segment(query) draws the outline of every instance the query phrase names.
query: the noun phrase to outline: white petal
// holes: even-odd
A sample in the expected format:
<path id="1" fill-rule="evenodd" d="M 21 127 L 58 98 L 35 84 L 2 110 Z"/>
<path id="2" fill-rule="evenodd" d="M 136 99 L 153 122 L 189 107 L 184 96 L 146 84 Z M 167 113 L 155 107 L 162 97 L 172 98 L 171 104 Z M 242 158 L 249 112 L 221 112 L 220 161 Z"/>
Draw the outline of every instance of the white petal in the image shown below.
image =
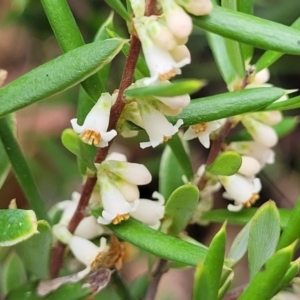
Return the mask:
<path id="1" fill-rule="evenodd" d="M 136 163 L 123 162 L 117 161 L 108 161 L 111 167 L 111 171 L 118 176 L 127 181 L 134 184 L 138 185 L 142 185 L 150 183 L 152 179 L 151 173 L 149 171 L 144 165 Z"/>
<path id="2" fill-rule="evenodd" d="M 244 156 L 246 155 L 242 156 L 242 163 L 240 168 L 238 172 L 239 173 L 247 177 L 254 176 L 260 171 L 261 167 L 261 166 L 257 159 L 254 158 L 250 156 Z"/>
<path id="3" fill-rule="evenodd" d="M 210 141 L 209 134 L 208 134 L 204 132 L 204 133 L 198 135 L 198 138 L 200 142 L 205 148 L 209 148 L 210 146 Z"/>
<path id="4" fill-rule="evenodd" d="M 160 97 L 156 96 L 157 99 L 173 109 L 180 109 L 186 107 L 190 102 L 190 97 L 187 93 L 186 95 L 177 96 L 173 97 Z"/>
<path id="5" fill-rule="evenodd" d="M 77 118 L 73 118 L 75 119 L 71 119 L 71 122 L 70 120 L 73 129 L 75 132 L 79 134 L 83 132 L 84 128 L 83 126 L 78 125 L 77 120 Z"/>
<path id="6" fill-rule="evenodd" d="M 82 219 L 82 220 L 76 228 L 75 232 L 74 233 L 75 236 L 78 236 L 89 240 L 101 235 L 104 233 L 104 230 L 102 226 L 100 225 L 99 224 L 94 216 L 90 216 Z"/>
<path id="7" fill-rule="evenodd" d="M 195 132 L 191 126 L 190 126 L 184 134 L 183 137 L 184 140 L 190 140 L 196 138 L 198 136 Z"/>

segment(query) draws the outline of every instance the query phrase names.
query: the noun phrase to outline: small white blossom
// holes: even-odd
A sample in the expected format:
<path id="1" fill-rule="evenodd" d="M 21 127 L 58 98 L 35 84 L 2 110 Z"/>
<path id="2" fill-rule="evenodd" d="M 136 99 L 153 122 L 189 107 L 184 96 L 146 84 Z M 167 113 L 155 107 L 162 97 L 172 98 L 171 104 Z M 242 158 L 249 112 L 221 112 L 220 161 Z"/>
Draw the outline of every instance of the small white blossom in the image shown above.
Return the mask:
<path id="1" fill-rule="evenodd" d="M 116 130 L 111 130 L 107 132 L 109 122 L 110 114 L 111 107 L 114 100 L 112 96 L 109 95 L 109 93 L 103 93 L 97 102 L 93 107 L 86 117 L 84 122 L 82 126 L 78 125 L 77 119 L 72 119 L 71 122 L 73 129 L 76 133 L 80 134 L 81 139 L 86 143 L 92 145 L 103 148 L 108 146 L 108 142 L 112 140 L 117 134 Z"/>
<path id="2" fill-rule="evenodd" d="M 161 0 L 160 3 L 163 9 L 166 22 L 168 27 L 172 32 L 173 34 L 179 38 L 186 38 L 191 34 L 193 26 L 191 18 L 185 11 L 172 0 Z"/>
<path id="3" fill-rule="evenodd" d="M 258 193 L 261 189 L 261 183 L 259 178 L 251 178 L 243 176 L 238 174 L 235 174 L 231 176 L 218 176 L 219 179 L 226 191 L 223 195 L 223 197 L 230 200 L 234 200 L 234 205 L 230 204 L 228 206 L 228 210 L 233 211 L 238 211 L 245 207 L 250 207 L 259 197 Z"/>
<path id="4" fill-rule="evenodd" d="M 150 72 L 151 78 L 144 79 L 144 83 L 147 85 L 150 85 L 158 80 L 164 81 L 169 79 L 177 74 L 181 74 L 180 68 L 190 63 L 190 56 L 183 57 L 181 61 L 176 61 L 168 51 L 157 46 L 152 39 L 148 36 L 147 31 L 144 24 L 143 24 L 136 19 L 134 19 L 135 24 L 135 28 L 142 43 L 142 47 L 146 62 Z"/>
<path id="5" fill-rule="evenodd" d="M 160 220 L 163 218 L 165 210 L 165 205 L 164 207 L 165 200 L 163 196 L 157 192 L 154 192 L 152 196 L 154 198 L 158 200 L 159 201 L 154 201 L 146 199 L 140 199 L 140 200 L 137 207 L 135 211 L 130 212 L 130 215 L 136 219 L 157 230 L 160 226 Z"/>
<path id="6" fill-rule="evenodd" d="M 83 218 L 76 228 L 74 235 L 80 237 L 90 240 L 95 238 L 105 233 L 105 229 L 98 223 L 96 218 L 93 216 L 90 216 Z"/>
<path id="7" fill-rule="evenodd" d="M 252 137 L 254 141 L 258 143 L 267 147 L 272 147 L 276 145 L 278 141 L 278 137 L 277 134 L 273 128 L 269 126 L 257 121 L 251 117 L 245 116 L 241 120 L 248 132 Z"/>
<path id="8" fill-rule="evenodd" d="M 210 134 L 214 131 L 218 129 L 222 126 L 222 121 L 221 123 L 219 119 L 218 121 L 206 122 L 190 126 L 186 132 L 184 133 L 183 138 L 185 140 L 190 140 L 196 138 L 198 138 L 200 142 L 205 148 L 209 148 L 210 144 Z"/>
<path id="9" fill-rule="evenodd" d="M 262 112 L 252 113 L 246 114 L 250 117 L 253 118 L 258 121 L 264 124 L 272 126 L 277 124 L 282 121 L 282 113 L 279 111 L 269 111 L 267 112 Z"/>
<path id="10" fill-rule="evenodd" d="M 245 141 L 243 142 L 233 142 L 228 145 L 228 149 L 234 150 L 243 155 L 251 156 L 258 160 L 260 162 L 261 166 L 263 166 L 267 163 L 268 164 L 274 164 L 275 154 L 273 150 L 265 146 L 253 141 Z"/>
<path id="11" fill-rule="evenodd" d="M 238 171 L 238 173 L 243 175 L 247 177 L 255 176 L 261 169 L 261 165 L 258 160 L 253 157 L 249 156 L 242 155 L 241 157 L 242 159 L 242 163 L 240 168 Z"/>
<path id="12" fill-rule="evenodd" d="M 71 251 L 77 260 L 86 266 L 86 268 L 80 272 L 80 277 L 83 277 L 89 273 L 90 273 L 92 266 L 93 262 L 96 260 L 97 256 L 104 252 L 107 252 L 109 248 L 106 243 L 106 240 L 103 236 L 100 240 L 100 245 L 99 247 L 97 246 L 93 243 L 86 239 L 80 237 L 74 236 L 73 236 L 68 244 Z"/>
<path id="13" fill-rule="evenodd" d="M 172 125 L 161 112 L 153 108 L 149 109 L 143 109 L 141 110 L 141 114 L 143 126 L 149 137 L 150 141 L 148 142 L 144 142 L 140 143 L 140 147 L 144 149 L 145 148 L 152 146 L 153 148 L 164 142 L 174 135 L 174 134 L 178 132 L 179 127 L 183 124 L 183 120 L 181 119 L 178 120 L 175 125 Z"/>
<path id="14" fill-rule="evenodd" d="M 137 199 L 132 203 L 127 202 L 125 198 L 115 185 L 105 176 L 101 176 L 98 180 L 100 187 L 100 193 L 102 201 L 103 209 L 102 216 L 98 217 L 97 221 L 101 224 L 105 225 L 110 223 L 117 224 L 124 220 L 127 220 L 129 217 L 129 212 L 130 212 L 136 209 L 139 200 Z"/>

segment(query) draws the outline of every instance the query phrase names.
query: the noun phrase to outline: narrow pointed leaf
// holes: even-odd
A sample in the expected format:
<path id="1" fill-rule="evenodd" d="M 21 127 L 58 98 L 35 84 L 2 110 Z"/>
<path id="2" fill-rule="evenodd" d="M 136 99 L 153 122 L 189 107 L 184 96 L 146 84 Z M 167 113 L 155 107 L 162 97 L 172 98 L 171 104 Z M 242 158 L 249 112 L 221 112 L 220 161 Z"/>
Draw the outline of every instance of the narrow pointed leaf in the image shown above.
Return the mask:
<path id="1" fill-rule="evenodd" d="M 0 210 L 0 246 L 11 246 L 21 242 L 22 241 L 27 239 L 38 232 L 37 229 L 37 221 L 35 213 L 31 210 L 11 209 L 7 209 L 5 210 Z"/>
<path id="2" fill-rule="evenodd" d="M 289 220 L 281 235 L 277 248 L 278 249 L 284 248 L 285 247 L 291 244 L 296 240 L 299 239 L 300 235 L 299 229 L 300 227 L 300 201 L 299 199 L 291 212 Z"/>
<path id="3" fill-rule="evenodd" d="M 11 120 L 9 115 L 5 117 L 0 119 L 0 138 L 5 148 L 6 153 L 9 158 L 17 179 L 25 194 L 29 203 L 39 219 L 43 219 L 48 221 L 48 217 L 46 209 L 41 195 L 36 184 L 25 159 L 18 143 L 15 137 L 15 133 L 11 125 Z"/>
<path id="4" fill-rule="evenodd" d="M 296 261 L 291 262 L 290 266 L 285 275 L 281 281 L 278 285 L 277 288 L 277 292 L 279 292 L 287 286 L 297 275 L 299 271 L 299 261 L 296 260 Z"/>
<path id="5" fill-rule="evenodd" d="M 270 66 L 275 62 L 283 55 L 284 55 L 284 51 L 280 52 L 279 52 L 268 50 L 262 55 L 256 63 L 256 71 L 258 72 L 261 70 Z M 296 28 L 294 29 L 300 30 L 300 16 L 291 26 L 291 28 Z"/>
<path id="6" fill-rule="evenodd" d="M 218 293 L 220 286 L 220 282 L 224 260 L 226 241 L 226 235 L 225 226 L 223 225 L 219 232 L 215 235 L 211 243 L 205 258 L 204 262 L 198 265 L 196 271 L 193 298 L 195 300 L 199 299 L 214 300 L 218 299 Z"/>
<path id="7" fill-rule="evenodd" d="M 210 173 L 215 175 L 230 176 L 238 172 L 239 169 L 242 163 L 242 159 L 240 155 L 236 152 L 232 151 L 225 151 L 227 152 L 223 152 L 220 154 L 218 156 L 211 165 L 206 166 L 206 171 L 210 172 Z"/>
<path id="8" fill-rule="evenodd" d="M 225 83 L 228 85 L 234 81 L 235 77 L 235 71 L 230 61 L 229 55 L 228 55 L 225 43 L 225 39 L 221 36 L 207 31 L 206 34 L 207 39 L 214 58 L 214 60 L 216 63 L 220 73 Z"/>
<path id="9" fill-rule="evenodd" d="M 79 47 L 83 46 L 85 43 L 81 33 L 77 25 L 73 15 L 67 1 L 65 0 L 41 0 L 44 10 L 57 40 L 64 53 Z M 104 85 L 101 78 L 98 74 L 94 74 L 87 78 L 81 83 L 95 103 L 103 91 L 104 93 Z"/>
<path id="10" fill-rule="evenodd" d="M 264 110 L 268 111 L 283 110 L 288 110 L 298 108 L 300 107 L 300 96 L 295 96 L 297 97 L 293 97 L 286 100 L 273 103 L 265 108 Z"/>
<path id="11" fill-rule="evenodd" d="M 0 116 L 24 107 L 50 96 L 69 88 L 82 81 L 100 69 L 106 64 L 110 62 L 113 58 L 121 49 L 123 45 L 126 41 L 119 39 L 110 39 L 104 41 L 96 42 L 80 47 L 56 58 L 42 65 L 20 77 L 4 87 L 0 89 Z"/>
<path id="12" fill-rule="evenodd" d="M 47 222 L 42 220 L 38 222 L 38 234 L 34 235 L 25 241 L 20 243 L 16 246 L 16 250 L 23 262 L 26 268 L 35 278 L 40 279 L 44 279 L 49 277 L 50 256 L 52 244 L 52 233 L 51 228 Z"/>
<path id="13" fill-rule="evenodd" d="M 183 109 L 183 111 L 177 116 L 168 118 L 174 125 L 178 119 L 183 119 L 185 125 L 191 125 L 203 122 L 207 122 L 229 117 L 253 111 L 259 110 L 277 100 L 284 94 L 284 90 L 271 87 L 273 88 L 262 88 L 248 89 L 240 91 L 225 93 L 213 96 L 192 100 L 189 106 Z"/>
<path id="14" fill-rule="evenodd" d="M 280 282 L 284 277 L 289 268 L 290 262 L 292 258 L 293 248 L 294 247 L 290 246 L 280 250 L 273 255 L 267 262 L 264 270 L 256 274 L 254 278 L 250 282 L 248 286 L 244 292 L 239 296 L 238 300 L 254 300 L 252 299 L 268 300 L 272 298 L 276 292 L 277 288 L 277 284 L 273 284 Z"/>
<path id="15" fill-rule="evenodd" d="M 186 176 L 189 181 L 192 181 L 194 177 L 194 174 L 190 159 L 187 152 L 189 151 L 185 149 L 188 147 L 185 143 L 187 143 L 181 139 L 179 135 L 176 135 L 171 138 L 173 139 L 168 140 L 167 143 L 170 147 L 180 166 L 185 176 Z"/>
<path id="16" fill-rule="evenodd" d="M 268 259 L 272 256 L 276 249 L 280 234 L 280 219 L 278 211 L 273 201 L 269 201 L 258 209 L 251 222 L 249 235 L 248 246 L 248 256 L 250 276 L 251 279 L 257 274 Z"/>
<path id="17" fill-rule="evenodd" d="M 204 220 L 215 222 L 222 223 L 227 220 L 229 222 L 228 223 L 244 225 L 248 223 L 254 215 L 258 209 L 254 208 L 250 208 L 248 209 L 244 209 L 238 213 L 234 212 L 231 212 L 226 209 L 217 209 L 207 212 L 203 213 L 202 217 L 200 217 Z M 285 209 L 279 209 L 280 221 L 281 228 L 285 228 L 287 224 L 291 214 L 291 210 Z"/>
<path id="18" fill-rule="evenodd" d="M 142 97 L 151 96 L 170 97 L 188 94 L 191 94 L 197 91 L 206 84 L 204 81 L 189 79 L 191 80 L 182 80 L 172 81 L 170 85 L 170 83 L 165 83 L 157 85 L 150 86 L 137 88 L 132 88 L 125 90 L 124 95 L 127 97 Z"/>
<path id="19" fill-rule="evenodd" d="M 159 191 L 164 197 L 167 200 L 173 191 L 184 184 L 182 177 L 184 174 L 179 162 L 175 156 L 175 155 L 169 146 L 166 146 L 161 157 L 160 165 L 159 170 Z"/>
<path id="20" fill-rule="evenodd" d="M 254 0 L 238 0 L 237 3 L 237 11 L 241 12 L 246 14 L 253 15 L 253 12 Z M 242 55 L 245 61 L 249 63 L 252 57 L 253 53 L 253 48 L 251 45 L 243 44 L 243 43 L 239 46 L 241 46 Z"/>
<path id="21" fill-rule="evenodd" d="M 130 22 L 131 20 L 131 19 L 126 9 L 121 1 L 117 0 L 105 0 L 105 1 L 113 10 L 114 11 L 120 15 L 125 21 Z"/>
<path id="22" fill-rule="evenodd" d="M 199 246 L 186 242 L 153 229 L 133 219 L 130 219 L 117 225 L 108 225 L 108 228 L 119 237 L 146 251 L 163 258 L 173 261 L 183 263 L 187 265 L 196 266 L 198 263 L 203 261 L 207 252 L 207 248 L 203 246 Z"/>
<path id="23" fill-rule="evenodd" d="M 199 197 L 199 192 L 198 188 L 194 185 L 189 183 L 180 187 L 173 192 L 169 198 L 165 207 L 165 215 L 171 219 L 172 221 L 171 225 L 168 229 L 168 233 L 171 235 L 176 236 L 183 230 L 184 230 L 193 214 L 197 206 Z"/>
<path id="24" fill-rule="evenodd" d="M 209 15 L 201 17 L 192 16 L 194 25 L 200 28 L 243 43 L 251 45 L 258 48 L 277 51 L 289 54 L 300 55 L 300 49 L 299 45 L 300 37 L 299 33 L 296 29 L 257 17 L 223 8 L 216 6 Z"/>

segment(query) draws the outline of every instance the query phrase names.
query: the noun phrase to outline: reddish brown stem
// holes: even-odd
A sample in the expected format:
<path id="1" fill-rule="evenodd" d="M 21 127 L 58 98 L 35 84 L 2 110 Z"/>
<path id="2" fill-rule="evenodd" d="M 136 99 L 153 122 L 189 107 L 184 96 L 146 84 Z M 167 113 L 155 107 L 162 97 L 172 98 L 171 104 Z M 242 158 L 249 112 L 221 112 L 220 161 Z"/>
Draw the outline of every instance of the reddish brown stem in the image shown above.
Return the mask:
<path id="1" fill-rule="evenodd" d="M 116 102 L 112 108 L 111 113 L 109 126 L 109 130 L 115 128 L 118 120 L 125 105 L 125 103 L 123 100 L 123 93 L 126 88 L 132 83 L 135 67 L 139 54 L 141 47 L 140 42 L 137 37 L 133 36 L 132 35 L 130 48 L 126 63 L 122 77 L 119 89 L 119 93 Z M 83 187 L 80 200 L 77 208 L 69 224 L 68 228 L 71 233 L 73 233 L 78 225 L 85 215 L 85 209 L 88 203 L 93 190 L 96 183 L 97 179 L 96 177 L 88 177 Z M 63 256 L 65 245 L 58 243 L 52 248 L 50 273 L 52 278 L 57 277 L 59 271 L 62 266 L 63 262 Z M 111 142 L 108 147 L 104 148 L 99 148 L 95 157 L 94 162 L 100 163 L 105 160 L 109 149 L 111 145 Z"/>

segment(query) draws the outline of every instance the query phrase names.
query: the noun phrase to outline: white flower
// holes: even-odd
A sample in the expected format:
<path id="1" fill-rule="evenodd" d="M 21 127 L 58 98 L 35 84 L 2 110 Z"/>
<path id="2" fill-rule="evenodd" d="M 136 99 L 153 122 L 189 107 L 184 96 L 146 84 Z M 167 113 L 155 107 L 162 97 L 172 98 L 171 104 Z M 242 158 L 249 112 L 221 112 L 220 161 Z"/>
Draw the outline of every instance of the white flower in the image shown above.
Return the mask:
<path id="1" fill-rule="evenodd" d="M 164 11 L 164 14 L 168 28 L 172 31 L 173 34 L 179 38 L 186 38 L 191 34 L 193 27 L 192 21 L 190 16 L 179 6 L 175 3 L 176 2 L 165 0 L 161 0 L 160 3 L 161 4 Z"/>
<path id="2" fill-rule="evenodd" d="M 183 138 L 185 140 L 190 140 L 196 138 L 198 138 L 200 142 L 205 148 L 209 148 L 210 144 L 210 137 L 209 137 L 212 132 L 218 129 L 222 126 L 222 121 L 221 123 L 219 119 L 218 121 L 206 122 L 190 126 L 186 132 L 184 133 Z"/>
<path id="3" fill-rule="evenodd" d="M 261 169 L 261 166 L 257 159 L 253 158 L 255 157 L 247 156 L 243 155 L 242 157 L 241 155 L 242 161 L 242 163 L 240 168 L 238 171 L 238 173 L 243 175 L 247 177 L 255 176 Z"/>
<path id="4" fill-rule="evenodd" d="M 182 95 L 171 97 L 163 97 L 155 96 L 155 98 L 172 109 L 181 109 L 189 105 L 190 101 L 190 96 L 187 94 L 183 95 Z"/>
<path id="5" fill-rule="evenodd" d="M 90 240 L 95 238 L 105 233 L 105 229 L 98 223 L 96 218 L 93 216 L 90 216 L 83 218 L 76 228 L 74 235 L 80 237 Z"/>
<path id="6" fill-rule="evenodd" d="M 178 120 L 175 125 L 172 125 L 161 112 L 153 108 L 149 107 L 149 109 L 141 109 L 141 114 L 143 125 L 143 127 L 146 131 L 149 137 L 150 141 L 148 142 L 144 142 L 140 143 L 140 147 L 144 149 L 144 148 L 152 146 L 153 148 L 164 142 L 174 135 L 174 134 L 178 132 L 179 127 L 183 124 L 183 120 L 181 119 Z"/>
<path id="7" fill-rule="evenodd" d="M 138 204 L 138 198 L 132 203 L 127 202 L 125 198 L 115 185 L 105 176 L 101 176 L 100 179 L 98 176 L 98 181 L 100 185 L 100 196 L 101 194 L 103 208 L 102 217 L 98 217 L 97 221 L 101 224 L 105 224 L 105 225 L 110 223 L 117 224 L 124 220 L 127 220 L 129 217 L 129 212 L 135 210 Z"/>
<path id="8" fill-rule="evenodd" d="M 233 142 L 228 145 L 228 149 L 234 150 L 243 155 L 246 155 L 251 156 L 257 159 L 263 167 L 266 163 L 270 164 L 273 164 L 275 159 L 275 154 L 273 150 L 265 146 L 253 141 L 245 141 L 243 142 Z"/>
<path id="9" fill-rule="evenodd" d="M 190 63 L 190 55 L 183 57 L 181 61 L 176 61 L 168 51 L 157 46 L 154 42 L 148 35 L 144 24 L 140 23 L 138 19 L 134 19 L 135 27 L 142 44 L 142 47 L 146 62 L 150 72 L 151 78 L 144 79 L 144 84 L 149 85 L 158 80 L 164 81 L 169 79 L 177 74 L 181 74 L 180 68 Z"/>
<path id="10" fill-rule="evenodd" d="M 130 215 L 136 219 L 155 229 L 158 229 L 160 225 L 160 220 L 163 218 L 165 210 L 165 205 L 164 207 L 165 200 L 163 196 L 157 192 L 154 192 L 152 196 L 154 198 L 158 199 L 158 201 L 154 201 L 146 199 L 140 199 L 140 200 L 137 207 L 135 211 L 130 212 Z"/>
<path id="11" fill-rule="evenodd" d="M 278 141 L 278 137 L 277 134 L 273 128 L 260 122 L 259 122 L 252 118 L 247 116 L 244 116 L 241 121 L 247 130 L 248 132 L 252 137 L 254 141 L 258 143 L 267 147 L 272 147 L 276 145 Z"/>
<path id="12" fill-rule="evenodd" d="M 258 121 L 264 124 L 272 126 L 278 124 L 282 119 L 282 113 L 279 111 L 269 111 L 267 112 L 262 112 L 252 113 L 246 114 L 250 117 L 253 118 Z"/>
<path id="13" fill-rule="evenodd" d="M 108 146 L 108 142 L 112 140 L 117 134 L 116 130 L 111 130 L 107 133 L 108 123 L 109 125 L 110 111 L 111 107 L 114 100 L 112 96 L 109 95 L 109 93 L 103 93 L 97 102 L 88 114 L 82 126 L 78 125 L 77 119 L 72 119 L 71 122 L 73 129 L 76 133 L 80 134 L 81 138 L 85 143 L 99 147 L 103 148 Z"/>
<path id="14" fill-rule="evenodd" d="M 107 252 L 109 248 L 106 243 L 106 240 L 103 236 L 100 240 L 100 245 L 99 247 L 97 246 L 93 243 L 86 239 L 80 237 L 74 236 L 73 236 L 68 244 L 71 251 L 77 260 L 86 266 L 84 270 L 80 272 L 80 277 L 84 277 L 86 275 L 91 272 L 93 262 L 95 261 L 98 256 L 99 255 L 104 252 Z"/>
<path id="15" fill-rule="evenodd" d="M 251 178 L 243 176 L 238 174 L 235 174 L 231 176 L 218 176 L 219 179 L 226 191 L 222 196 L 227 199 L 234 200 L 234 205 L 230 204 L 228 206 L 228 210 L 233 211 L 238 211 L 245 207 L 250 207 L 259 197 L 258 193 L 261 189 L 261 183 L 259 178 Z"/>

